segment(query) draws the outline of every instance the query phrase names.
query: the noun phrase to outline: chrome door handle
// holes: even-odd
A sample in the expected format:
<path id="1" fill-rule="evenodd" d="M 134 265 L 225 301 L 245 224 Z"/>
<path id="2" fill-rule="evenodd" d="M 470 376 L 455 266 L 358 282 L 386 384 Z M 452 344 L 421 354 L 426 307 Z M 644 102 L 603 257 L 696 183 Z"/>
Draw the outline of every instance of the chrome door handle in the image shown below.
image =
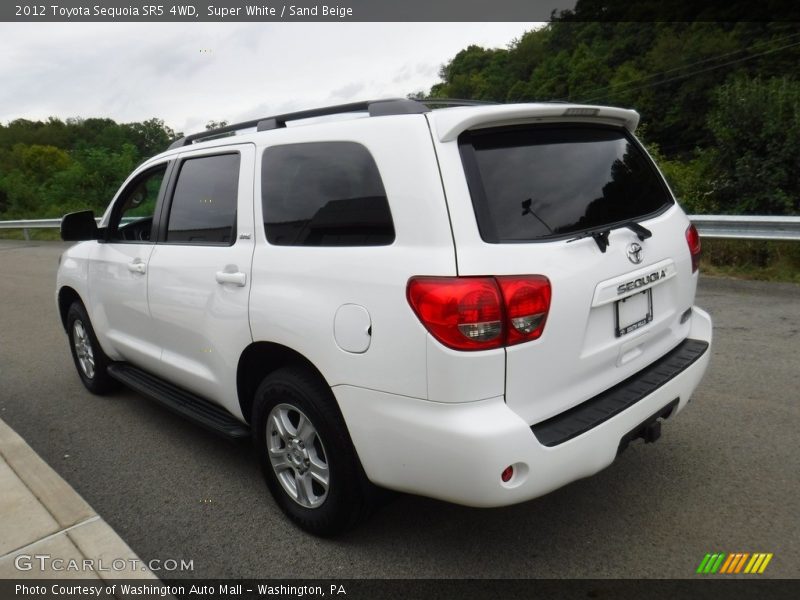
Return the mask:
<path id="1" fill-rule="evenodd" d="M 146 266 L 145 262 L 138 258 L 131 261 L 133 262 L 128 263 L 128 270 L 134 273 L 144 274 L 146 271 Z"/>
<path id="2" fill-rule="evenodd" d="M 240 287 L 244 287 L 246 284 L 246 274 L 241 272 L 216 271 L 216 281 L 221 284 L 233 284 Z"/>

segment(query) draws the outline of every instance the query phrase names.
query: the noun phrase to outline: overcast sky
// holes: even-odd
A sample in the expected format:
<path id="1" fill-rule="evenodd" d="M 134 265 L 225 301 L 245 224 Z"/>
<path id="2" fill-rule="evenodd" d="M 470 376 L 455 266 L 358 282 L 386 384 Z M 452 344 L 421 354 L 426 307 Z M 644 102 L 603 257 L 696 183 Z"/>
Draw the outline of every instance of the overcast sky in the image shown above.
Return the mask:
<path id="1" fill-rule="evenodd" d="M 139 121 L 154 117 L 163 118 L 170 127 L 189 133 L 201 130 L 209 119 L 236 121 L 329 104 L 376 98 L 404 96 L 437 83 L 440 66 L 469 44 L 503 48 L 526 31 L 538 27 L 538 23 L 175 23 L 141 24 L 131 23 L 1 23 L 0 28 L 0 123 L 20 118 L 108 117 L 121 122 Z"/>

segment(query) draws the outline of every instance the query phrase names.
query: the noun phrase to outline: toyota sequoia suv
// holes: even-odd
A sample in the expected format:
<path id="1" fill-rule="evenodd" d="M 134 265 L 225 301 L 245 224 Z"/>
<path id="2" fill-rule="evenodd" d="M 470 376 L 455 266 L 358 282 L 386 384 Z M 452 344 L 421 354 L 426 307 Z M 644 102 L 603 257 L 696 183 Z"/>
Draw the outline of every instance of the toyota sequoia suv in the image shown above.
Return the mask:
<path id="1" fill-rule="evenodd" d="M 712 328 L 708 314 L 694 306 L 701 241 L 650 156 L 634 136 L 639 114 L 619 108 L 551 103 L 431 107 L 434 102 L 397 99 L 358 103 L 269 117 L 184 137 L 134 170 L 98 222 L 88 210 L 63 217 L 62 239 L 79 242 L 62 254 L 55 298 L 79 377 L 91 393 L 106 394 L 122 383 L 225 437 L 252 438 L 275 503 L 299 526 L 317 535 L 333 535 L 357 524 L 384 488 L 482 508 L 526 501 L 606 468 L 633 439 L 657 440 L 662 423 L 684 409 L 708 366 Z"/>

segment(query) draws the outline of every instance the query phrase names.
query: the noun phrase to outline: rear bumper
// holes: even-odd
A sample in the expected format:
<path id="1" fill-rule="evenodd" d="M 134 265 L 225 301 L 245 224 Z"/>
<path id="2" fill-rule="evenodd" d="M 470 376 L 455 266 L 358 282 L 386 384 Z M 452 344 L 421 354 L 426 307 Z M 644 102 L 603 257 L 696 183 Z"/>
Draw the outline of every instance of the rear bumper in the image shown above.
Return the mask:
<path id="1" fill-rule="evenodd" d="M 467 505 L 484 507 L 510 505 L 538 497 L 573 481 L 596 473 L 611 464 L 616 457 L 621 439 L 678 398 L 677 410 L 673 410 L 670 418 L 685 407 L 707 368 L 712 334 L 710 316 L 694 307 L 689 338 L 708 344 L 703 352 L 645 396 L 578 433 L 571 434 L 548 446 L 539 440 L 529 425 L 506 405 L 502 396 L 476 402 L 460 403 L 438 403 L 398 396 L 350 386 L 337 386 L 333 388 L 367 476 L 375 483 L 389 488 Z M 514 475 L 510 481 L 503 483 L 499 475 L 508 465 L 514 465 Z"/>

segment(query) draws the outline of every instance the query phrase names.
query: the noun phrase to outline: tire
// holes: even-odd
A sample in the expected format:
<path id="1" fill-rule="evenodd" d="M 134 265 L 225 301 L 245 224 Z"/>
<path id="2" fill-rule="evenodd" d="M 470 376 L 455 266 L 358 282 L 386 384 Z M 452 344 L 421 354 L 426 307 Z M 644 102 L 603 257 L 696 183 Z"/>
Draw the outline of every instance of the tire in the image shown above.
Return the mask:
<path id="1" fill-rule="evenodd" d="M 107 368 L 111 361 L 104 353 L 98 342 L 89 318 L 82 303 L 76 301 L 70 307 L 67 313 L 67 330 L 71 352 L 76 369 L 85 387 L 91 392 L 98 395 L 105 395 L 119 387 L 119 383 L 108 375 Z"/>
<path id="2" fill-rule="evenodd" d="M 285 367 L 267 376 L 256 391 L 253 414 L 254 441 L 267 485 L 280 508 L 299 527 L 312 534 L 323 537 L 333 536 L 351 529 L 370 512 L 373 487 L 366 478 L 335 400 L 329 388 L 316 374 L 302 367 Z"/>

